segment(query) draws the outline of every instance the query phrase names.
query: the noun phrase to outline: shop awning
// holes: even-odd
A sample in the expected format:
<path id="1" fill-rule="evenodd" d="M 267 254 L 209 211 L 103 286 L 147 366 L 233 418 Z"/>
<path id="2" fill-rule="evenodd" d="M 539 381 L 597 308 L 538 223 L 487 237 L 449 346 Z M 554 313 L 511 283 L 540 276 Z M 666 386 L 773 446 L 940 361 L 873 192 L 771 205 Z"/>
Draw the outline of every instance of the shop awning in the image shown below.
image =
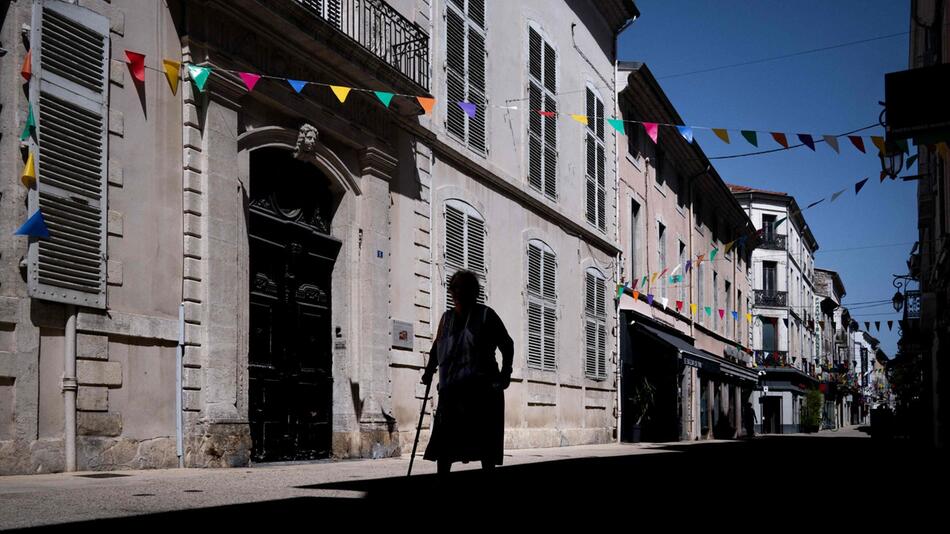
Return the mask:
<path id="1" fill-rule="evenodd" d="M 717 363 L 720 365 L 720 371 L 724 374 L 729 375 L 744 380 L 756 382 L 758 381 L 758 372 L 754 369 L 745 367 L 723 359 L 718 358 L 714 355 L 706 351 L 702 351 L 710 358 L 716 358 Z"/>
<path id="2" fill-rule="evenodd" d="M 668 345 L 676 351 L 681 360 L 685 365 L 699 368 L 712 373 L 719 372 L 719 363 L 712 359 L 701 350 L 695 347 L 685 340 L 674 335 L 670 334 L 646 324 L 642 321 L 635 321 L 633 325 L 634 329 Z"/>

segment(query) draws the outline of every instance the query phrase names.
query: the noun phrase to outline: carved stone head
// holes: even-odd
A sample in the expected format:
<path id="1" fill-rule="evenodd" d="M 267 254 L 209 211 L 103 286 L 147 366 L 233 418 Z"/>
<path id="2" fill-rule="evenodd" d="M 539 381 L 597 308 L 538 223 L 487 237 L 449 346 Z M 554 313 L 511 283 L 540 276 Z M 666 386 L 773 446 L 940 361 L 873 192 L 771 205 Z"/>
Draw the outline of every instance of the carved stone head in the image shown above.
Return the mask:
<path id="1" fill-rule="evenodd" d="M 305 124 L 300 127 L 295 148 L 295 157 L 310 157 L 314 156 L 319 136 L 318 130 L 313 126 L 309 124 Z"/>

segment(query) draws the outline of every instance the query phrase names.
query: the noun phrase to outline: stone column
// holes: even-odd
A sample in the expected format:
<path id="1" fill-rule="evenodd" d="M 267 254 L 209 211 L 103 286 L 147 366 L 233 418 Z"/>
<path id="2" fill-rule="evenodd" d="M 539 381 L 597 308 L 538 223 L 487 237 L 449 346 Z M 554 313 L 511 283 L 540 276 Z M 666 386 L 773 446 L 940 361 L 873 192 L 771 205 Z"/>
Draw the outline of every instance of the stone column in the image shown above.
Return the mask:
<path id="1" fill-rule="evenodd" d="M 711 377 L 707 382 L 707 402 L 705 408 L 707 412 L 708 429 L 707 433 L 704 437 L 707 439 L 711 438 L 713 435 L 715 424 L 714 420 L 715 382 Z"/>

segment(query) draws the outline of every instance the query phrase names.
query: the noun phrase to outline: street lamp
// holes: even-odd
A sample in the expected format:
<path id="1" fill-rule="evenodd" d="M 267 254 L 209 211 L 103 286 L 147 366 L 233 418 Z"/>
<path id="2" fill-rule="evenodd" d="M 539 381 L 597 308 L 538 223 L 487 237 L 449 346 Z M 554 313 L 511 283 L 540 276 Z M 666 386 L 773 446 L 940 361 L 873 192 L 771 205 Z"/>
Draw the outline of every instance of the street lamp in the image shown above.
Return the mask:
<path id="1" fill-rule="evenodd" d="M 904 164 L 904 151 L 892 141 L 885 142 L 885 151 L 878 152 L 881 163 L 882 173 L 892 179 L 896 178 L 903 168 Z"/>
<path id="2" fill-rule="evenodd" d="M 900 313 L 904 305 L 905 300 L 904 296 L 899 289 L 894 295 L 892 299 L 892 303 L 894 308 L 896 312 Z"/>

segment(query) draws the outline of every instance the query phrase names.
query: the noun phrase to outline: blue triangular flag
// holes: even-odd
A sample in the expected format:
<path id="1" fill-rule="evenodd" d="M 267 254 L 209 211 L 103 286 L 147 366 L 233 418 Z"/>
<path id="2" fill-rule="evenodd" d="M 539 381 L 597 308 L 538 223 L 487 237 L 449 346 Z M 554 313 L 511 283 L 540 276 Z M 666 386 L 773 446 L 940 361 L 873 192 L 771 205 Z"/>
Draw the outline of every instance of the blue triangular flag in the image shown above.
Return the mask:
<path id="1" fill-rule="evenodd" d="M 457 102 L 458 106 L 471 118 L 475 118 L 477 109 L 476 105 L 468 102 Z"/>
<path id="2" fill-rule="evenodd" d="M 49 231 L 41 212 L 38 210 L 15 232 L 15 235 L 24 235 L 32 237 L 49 238 L 50 236 Z"/>
<path id="3" fill-rule="evenodd" d="M 308 82 L 299 80 L 295 80 L 287 79 L 288 82 L 293 88 L 299 94 L 305 86 L 306 86 Z"/>
<path id="4" fill-rule="evenodd" d="M 687 141 L 687 142 L 692 143 L 693 139 L 693 133 L 691 128 L 687 126 L 678 126 L 676 127 L 679 132 Z"/>
<path id="5" fill-rule="evenodd" d="M 379 91 L 374 91 L 375 94 L 380 101 L 387 107 L 389 107 L 391 101 L 394 95 L 395 94 L 387 92 Z"/>
<path id="6" fill-rule="evenodd" d="M 647 300 L 649 305 L 652 305 L 654 300 L 654 295 L 650 294 L 647 295 Z"/>
<path id="7" fill-rule="evenodd" d="M 736 311 L 732 311 L 732 315 L 734 319 L 734 320 L 738 321 L 738 312 Z"/>

